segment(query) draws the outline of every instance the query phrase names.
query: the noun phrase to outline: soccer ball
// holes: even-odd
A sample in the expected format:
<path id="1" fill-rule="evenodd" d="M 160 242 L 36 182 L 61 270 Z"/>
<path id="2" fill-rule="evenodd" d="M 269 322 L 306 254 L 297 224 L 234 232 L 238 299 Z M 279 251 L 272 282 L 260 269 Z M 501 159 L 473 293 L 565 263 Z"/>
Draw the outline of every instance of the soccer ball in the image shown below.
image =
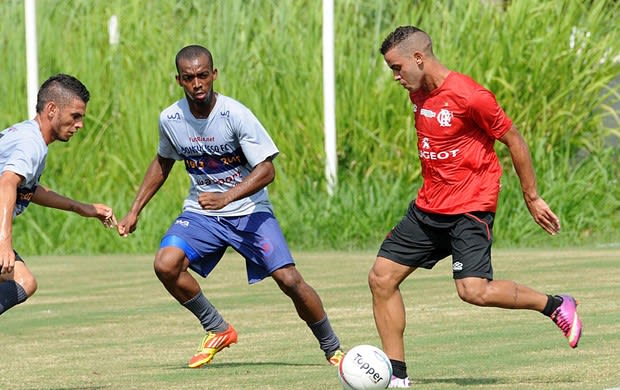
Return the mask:
<path id="1" fill-rule="evenodd" d="M 382 350 L 371 345 L 358 345 L 349 350 L 342 359 L 339 365 L 338 375 L 343 388 L 347 390 L 357 390 L 386 389 L 390 382 L 392 373 L 392 367 L 389 359 Z"/>

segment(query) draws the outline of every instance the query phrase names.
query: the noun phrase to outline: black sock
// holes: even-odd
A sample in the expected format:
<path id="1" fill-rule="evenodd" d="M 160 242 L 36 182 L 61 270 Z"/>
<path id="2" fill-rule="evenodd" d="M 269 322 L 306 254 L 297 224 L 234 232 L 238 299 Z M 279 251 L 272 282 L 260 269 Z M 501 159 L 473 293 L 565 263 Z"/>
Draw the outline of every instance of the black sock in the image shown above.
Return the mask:
<path id="1" fill-rule="evenodd" d="M 392 373 L 395 377 L 403 379 L 407 377 L 407 372 L 406 363 L 403 361 L 394 360 L 390 359 L 390 360 L 392 367 Z"/>
<path id="2" fill-rule="evenodd" d="M 0 314 L 8 310 L 12 307 L 16 305 L 25 301 L 28 297 L 25 291 L 21 285 L 12 280 L 7 280 L 9 281 L 0 282 Z"/>
<path id="3" fill-rule="evenodd" d="M 327 316 L 325 316 L 322 320 L 316 323 L 308 325 L 314 335 L 319 342 L 320 347 L 324 352 L 326 357 L 329 358 L 334 352 L 340 348 L 340 343 L 338 338 L 332 328 Z"/>
<path id="4" fill-rule="evenodd" d="M 547 316 L 551 316 L 554 311 L 562 304 L 563 300 L 560 296 L 556 296 L 548 295 L 547 294 L 548 300 L 545 307 L 541 313 Z"/>

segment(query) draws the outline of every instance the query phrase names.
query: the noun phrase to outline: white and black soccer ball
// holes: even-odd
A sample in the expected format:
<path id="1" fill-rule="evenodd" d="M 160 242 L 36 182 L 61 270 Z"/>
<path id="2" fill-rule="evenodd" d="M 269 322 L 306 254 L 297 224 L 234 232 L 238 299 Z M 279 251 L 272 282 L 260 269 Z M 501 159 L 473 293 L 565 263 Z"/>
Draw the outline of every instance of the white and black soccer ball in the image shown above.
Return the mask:
<path id="1" fill-rule="evenodd" d="M 343 388 L 347 390 L 361 390 L 384 389 L 389 385 L 392 374 L 392 367 L 389 359 L 384 352 L 380 349 L 371 345 L 358 345 L 349 350 L 342 359 L 339 365 L 338 375 Z"/>

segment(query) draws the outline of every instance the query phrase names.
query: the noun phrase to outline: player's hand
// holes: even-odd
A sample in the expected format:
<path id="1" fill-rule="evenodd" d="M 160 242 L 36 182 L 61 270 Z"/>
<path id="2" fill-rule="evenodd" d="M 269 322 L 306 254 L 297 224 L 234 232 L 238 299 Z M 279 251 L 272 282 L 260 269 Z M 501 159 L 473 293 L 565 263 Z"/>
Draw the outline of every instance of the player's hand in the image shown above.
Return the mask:
<path id="1" fill-rule="evenodd" d="M 117 225 L 117 230 L 120 236 L 125 237 L 134 232 L 137 226 L 138 216 L 132 213 L 128 213 L 125 217 L 124 216 Z"/>
<path id="2" fill-rule="evenodd" d="M 9 274 L 14 271 L 15 261 L 15 254 L 10 243 L 4 240 L 0 242 L 0 274 Z"/>
<path id="3" fill-rule="evenodd" d="M 93 217 L 99 219 L 106 228 L 110 228 L 115 227 L 117 223 L 116 218 L 111 207 L 104 204 L 83 204 L 83 207 L 81 207 L 77 210 L 78 214 L 85 217 Z"/>
<path id="4" fill-rule="evenodd" d="M 201 207 L 206 210 L 218 210 L 224 207 L 229 204 L 227 197 L 225 192 L 221 193 L 215 192 L 203 192 L 198 195 L 198 201 Z"/>
<path id="5" fill-rule="evenodd" d="M 111 207 L 104 204 L 91 204 L 76 202 L 77 204 L 75 207 L 74 211 L 80 215 L 84 217 L 93 217 L 99 219 L 106 228 L 110 228 L 116 226 L 116 218 Z"/>
<path id="6" fill-rule="evenodd" d="M 98 218 L 106 228 L 112 228 L 118 225 L 112 208 L 104 204 L 93 204 L 96 213 L 94 217 Z"/>
<path id="7" fill-rule="evenodd" d="M 557 234 L 560 230 L 560 222 L 559 218 L 555 215 L 547 204 L 542 198 L 538 197 L 532 200 L 526 200 L 526 204 L 530 212 L 536 223 L 542 227 L 546 232 L 552 235 Z"/>

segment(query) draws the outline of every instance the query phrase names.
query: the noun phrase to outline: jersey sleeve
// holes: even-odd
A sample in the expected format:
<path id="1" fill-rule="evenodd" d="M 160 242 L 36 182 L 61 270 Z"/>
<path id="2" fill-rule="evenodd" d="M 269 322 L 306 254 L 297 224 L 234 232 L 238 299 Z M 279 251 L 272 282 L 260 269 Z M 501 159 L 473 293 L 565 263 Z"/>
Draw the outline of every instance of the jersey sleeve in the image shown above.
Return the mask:
<path id="1" fill-rule="evenodd" d="M 165 121 L 160 118 L 159 123 L 159 142 L 157 152 L 158 155 L 165 158 L 177 160 L 181 160 L 182 158 L 177 152 L 173 144 L 170 139 L 170 132 Z"/>
<path id="2" fill-rule="evenodd" d="M 275 158 L 280 152 L 266 130 L 260 122 L 249 109 L 245 109 L 237 125 L 239 142 L 245 156 L 249 164 L 253 167 L 269 158 Z"/>
<path id="3" fill-rule="evenodd" d="M 470 116 L 476 124 L 492 137 L 496 139 L 501 138 L 512 126 L 512 122 L 497 102 L 493 93 L 485 89 L 479 89 L 471 96 L 468 107 Z"/>
<path id="4" fill-rule="evenodd" d="M 45 153 L 37 147 L 37 143 L 30 142 L 31 140 L 25 138 L 23 142 L 19 142 L 15 145 L 13 150 L 2 170 L 2 172 L 7 171 L 13 172 L 23 177 L 24 178 L 23 183 L 35 182 L 39 166 L 44 163 L 45 157 Z"/>

